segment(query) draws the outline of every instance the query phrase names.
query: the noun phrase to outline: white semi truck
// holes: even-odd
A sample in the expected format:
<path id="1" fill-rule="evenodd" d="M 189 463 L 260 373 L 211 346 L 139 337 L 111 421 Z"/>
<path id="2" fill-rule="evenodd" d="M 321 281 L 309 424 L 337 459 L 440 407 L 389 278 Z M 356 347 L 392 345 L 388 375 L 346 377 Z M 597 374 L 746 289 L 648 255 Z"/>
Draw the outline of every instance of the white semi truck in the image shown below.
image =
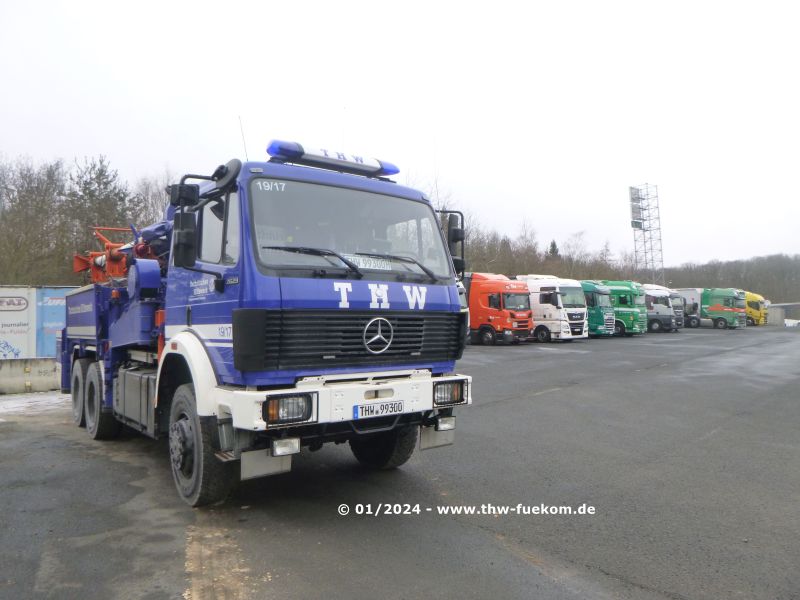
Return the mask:
<path id="1" fill-rule="evenodd" d="M 587 312 L 584 293 L 580 282 L 573 279 L 564 279 L 551 275 L 528 274 L 515 276 L 517 280 L 526 282 L 529 292 L 534 324 L 533 337 L 540 342 L 547 342 L 553 340 L 568 340 L 588 338 Z"/>
<path id="2" fill-rule="evenodd" d="M 642 288 L 645 292 L 645 298 L 648 316 L 648 331 L 652 332 L 671 331 L 677 331 L 677 315 L 673 306 L 671 298 L 677 293 L 672 290 L 663 286 L 652 284 L 643 284 Z M 682 306 L 681 308 L 681 319 L 682 317 Z"/>

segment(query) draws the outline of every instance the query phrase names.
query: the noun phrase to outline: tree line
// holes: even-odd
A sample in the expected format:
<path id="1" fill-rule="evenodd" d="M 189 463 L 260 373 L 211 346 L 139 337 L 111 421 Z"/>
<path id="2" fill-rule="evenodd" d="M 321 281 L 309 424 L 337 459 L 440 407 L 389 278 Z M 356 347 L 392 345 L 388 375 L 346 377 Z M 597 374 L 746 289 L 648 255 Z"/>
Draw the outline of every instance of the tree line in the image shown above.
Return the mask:
<path id="1" fill-rule="evenodd" d="M 121 179 L 106 157 L 99 156 L 68 164 L 61 160 L 36 164 L 26 157 L 11 161 L 0 160 L 0 285 L 44 285 L 51 286 L 80 284 L 81 280 L 72 270 L 72 255 L 91 249 L 101 249 L 93 234 L 93 226 L 126 227 L 130 222 L 139 227 L 153 223 L 162 218 L 166 200 L 165 189 L 168 176 L 142 178 L 132 186 Z M 132 241 L 132 233 L 106 236 L 117 241 Z"/>
<path id="2" fill-rule="evenodd" d="M 92 226 L 145 226 L 160 220 L 166 205 L 165 187 L 175 179 L 168 174 L 141 178 L 131 185 L 122 179 L 106 157 L 98 156 L 67 164 L 62 159 L 38 164 L 24 157 L 14 161 L 0 160 L 0 285 L 77 285 L 82 281 L 72 270 L 73 254 L 100 247 L 92 236 Z M 637 271 L 632 252 L 613 256 L 608 243 L 598 250 L 588 249 L 581 231 L 558 243 L 555 239 L 542 244 L 531 224 L 524 223 L 519 233 L 513 237 L 481 225 L 477 218 L 467 215 L 466 230 L 466 258 L 469 271 L 501 273 L 511 276 L 532 273 L 552 274 L 575 279 L 630 279 L 647 282 L 649 274 Z M 665 277 L 670 287 L 736 287 L 760 293 L 774 302 L 800 301 L 800 255 L 775 255 L 723 262 L 716 260 L 703 264 L 689 263 L 665 269 Z M 430 194 L 439 207 L 454 204 L 448 196 L 442 199 L 437 186 Z M 132 235 L 122 233 L 120 241 L 129 241 Z"/>

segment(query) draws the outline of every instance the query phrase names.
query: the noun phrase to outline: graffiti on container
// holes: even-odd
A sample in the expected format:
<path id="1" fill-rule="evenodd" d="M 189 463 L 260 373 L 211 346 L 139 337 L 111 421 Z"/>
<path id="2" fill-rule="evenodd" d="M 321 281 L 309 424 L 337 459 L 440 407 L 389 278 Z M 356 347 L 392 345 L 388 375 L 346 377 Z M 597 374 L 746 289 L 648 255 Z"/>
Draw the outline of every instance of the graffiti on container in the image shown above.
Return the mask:
<path id="1" fill-rule="evenodd" d="M 13 346 L 5 340 L 0 340 L 0 359 L 7 359 L 20 358 L 21 350 Z"/>

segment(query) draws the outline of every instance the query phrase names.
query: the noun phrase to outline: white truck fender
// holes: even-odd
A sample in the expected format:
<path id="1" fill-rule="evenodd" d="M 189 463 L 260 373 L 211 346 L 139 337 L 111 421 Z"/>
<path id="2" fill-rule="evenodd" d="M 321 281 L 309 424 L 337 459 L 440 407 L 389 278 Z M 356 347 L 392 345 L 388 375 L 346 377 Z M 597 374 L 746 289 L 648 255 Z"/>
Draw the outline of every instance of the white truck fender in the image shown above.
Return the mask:
<path id="1" fill-rule="evenodd" d="M 169 355 L 176 354 L 184 358 L 189 368 L 194 386 L 198 416 L 217 416 L 217 408 L 213 392 L 217 385 L 215 373 L 213 366 L 206 350 L 198 338 L 192 333 L 188 331 L 183 331 L 171 337 L 167 342 L 159 363 L 156 387 L 158 391 L 161 379 L 162 369 Z"/>

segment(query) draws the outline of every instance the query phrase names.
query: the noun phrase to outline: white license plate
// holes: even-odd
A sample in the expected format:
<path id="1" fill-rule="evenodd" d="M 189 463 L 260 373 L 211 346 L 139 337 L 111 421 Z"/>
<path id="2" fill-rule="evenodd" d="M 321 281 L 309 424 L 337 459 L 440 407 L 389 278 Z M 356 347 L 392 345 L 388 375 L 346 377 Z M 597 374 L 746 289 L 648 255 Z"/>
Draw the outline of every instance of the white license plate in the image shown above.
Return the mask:
<path id="1" fill-rule="evenodd" d="M 360 268 L 379 270 L 392 270 L 391 261 L 383 258 L 355 255 L 350 255 L 346 254 L 343 256 Z"/>
<path id="2" fill-rule="evenodd" d="M 367 404 L 353 406 L 353 418 L 354 420 L 384 416 L 396 414 L 403 412 L 404 404 L 402 401 L 388 401 L 386 402 L 378 402 Z"/>

